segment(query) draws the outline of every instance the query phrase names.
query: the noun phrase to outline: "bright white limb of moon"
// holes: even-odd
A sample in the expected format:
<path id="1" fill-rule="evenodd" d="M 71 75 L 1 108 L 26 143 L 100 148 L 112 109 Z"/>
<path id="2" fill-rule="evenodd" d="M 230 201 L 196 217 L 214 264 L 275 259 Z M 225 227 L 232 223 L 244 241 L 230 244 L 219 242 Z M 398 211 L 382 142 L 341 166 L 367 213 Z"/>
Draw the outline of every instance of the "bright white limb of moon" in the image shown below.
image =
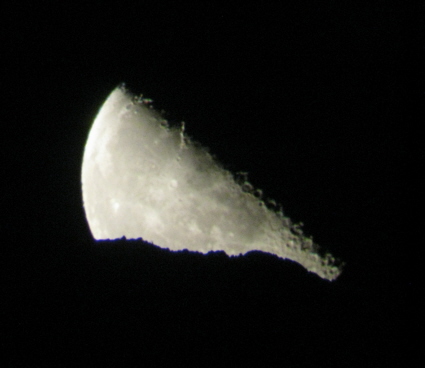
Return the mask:
<path id="1" fill-rule="evenodd" d="M 232 174 L 222 168 L 204 148 L 190 140 L 184 133 L 184 128 L 170 128 L 162 117 L 150 107 L 150 100 L 134 97 L 122 87 L 118 87 L 109 96 L 98 113 L 90 132 L 85 148 L 82 170 L 82 187 L 84 207 L 91 231 L 95 239 L 142 238 L 159 246 L 175 250 L 185 249 L 206 253 L 210 251 L 223 250 L 230 255 L 236 255 L 255 250 L 272 253 L 283 258 L 293 260 L 323 278 L 331 280 L 337 278 L 341 271 L 330 254 L 322 256 L 317 253 L 317 247 L 310 238 L 303 235 L 302 231 L 280 212 L 267 208 L 257 196 L 236 182 Z"/>

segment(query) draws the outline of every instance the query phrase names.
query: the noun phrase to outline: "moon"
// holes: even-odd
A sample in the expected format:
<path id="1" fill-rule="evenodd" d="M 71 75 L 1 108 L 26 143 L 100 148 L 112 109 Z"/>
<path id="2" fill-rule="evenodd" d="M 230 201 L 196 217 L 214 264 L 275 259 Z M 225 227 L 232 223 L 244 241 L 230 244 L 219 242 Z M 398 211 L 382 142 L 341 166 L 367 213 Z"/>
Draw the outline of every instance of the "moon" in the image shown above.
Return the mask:
<path id="1" fill-rule="evenodd" d="M 298 263 L 308 270 L 327 280 L 334 280 L 340 275 L 341 269 L 330 254 L 320 255 L 317 246 L 310 237 L 305 236 L 300 228 L 281 212 L 267 206 L 248 181 L 241 182 L 230 172 L 224 169 L 205 148 L 188 137 L 184 129 L 184 124 L 180 127 L 170 127 L 165 119 L 151 107 L 151 100 L 133 95 L 122 85 L 114 89 L 104 103 L 94 121 L 85 146 L 81 173 L 83 204 L 91 233 L 96 240 L 123 238 L 134 239 L 142 238 L 158 246 L 172 250 L 187 250 L 206 253 L 223 249 L 228 255 L 237 255 L 257 250 L 274 254 L 284 259 L 289 259 Z"/>

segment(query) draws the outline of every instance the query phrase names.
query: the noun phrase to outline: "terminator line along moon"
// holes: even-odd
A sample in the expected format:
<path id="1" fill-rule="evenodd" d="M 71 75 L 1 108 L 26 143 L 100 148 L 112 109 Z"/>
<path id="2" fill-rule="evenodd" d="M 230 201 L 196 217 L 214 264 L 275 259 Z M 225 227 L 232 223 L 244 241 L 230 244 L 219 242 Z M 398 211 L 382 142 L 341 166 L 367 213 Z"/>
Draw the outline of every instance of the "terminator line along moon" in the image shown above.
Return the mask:
<path id="1" fill-rule="evenodd" d="M 85 147 L 82 168 L 82 190 L 84 207 L 88 223 L 93 236 L 97 240 L 122 238 L 133 239 L 141 238 L 163 248 L 203 252 L 223 250 L 229 255 L 237 255 L 257 250 L 274 254 L 279 257 L 297 262 L 309 271 L 325 279 L 335 280 L 341 272 L 341 267 L 330 254 L 320 254 L 312 238 L 304 235 L 300 227 L 282 213 L 266 205 L 248 182 L 240 184 L 230 172 L 226 170 L 199 144 L 189 138 L 182 127 L 170 127 L 165 119 L 152 108 L 151 100 L 132 95 L 123 85 L 113 90 L 102 106 L 91 128 Z"/>

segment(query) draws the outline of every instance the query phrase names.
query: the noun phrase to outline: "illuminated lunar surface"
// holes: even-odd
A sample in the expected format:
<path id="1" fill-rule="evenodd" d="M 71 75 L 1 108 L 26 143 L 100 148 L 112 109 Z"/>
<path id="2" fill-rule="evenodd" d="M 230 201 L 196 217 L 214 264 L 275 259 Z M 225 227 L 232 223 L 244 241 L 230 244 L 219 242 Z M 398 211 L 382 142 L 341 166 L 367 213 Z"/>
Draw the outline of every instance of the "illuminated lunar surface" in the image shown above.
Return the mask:
<path id="1" fill-rule="evenodd" d="M 135 97 L 122 87 L 118 87 L 109 96 L 101 108 L 93 124 L 85 147 L 82 170 L 82 189 L 85 212 L 93 237 L 98 240 L 120 238 L 124 236 L 128 239 L 142 238 L 158 246 L 172 250 L 186 249 L 204 253 L 211 251 L 223 250 L 229 255 L 237 255 L 256 250 L 271 253 L 285 259 L 293 260 L 323 278 L 330 280 L 337 278 L 341 271 L 331 255 L 319 255 L 312 239 L 303 235 L 302 231 L 280 212 L 267 207 L 250 188 L 249 183 L 241 184 L 236 182 L 233 175 L 222 168 L 206 150 L 189 139 L 182 128 L 172 128 L 150 105 L 150 100 Z"/>

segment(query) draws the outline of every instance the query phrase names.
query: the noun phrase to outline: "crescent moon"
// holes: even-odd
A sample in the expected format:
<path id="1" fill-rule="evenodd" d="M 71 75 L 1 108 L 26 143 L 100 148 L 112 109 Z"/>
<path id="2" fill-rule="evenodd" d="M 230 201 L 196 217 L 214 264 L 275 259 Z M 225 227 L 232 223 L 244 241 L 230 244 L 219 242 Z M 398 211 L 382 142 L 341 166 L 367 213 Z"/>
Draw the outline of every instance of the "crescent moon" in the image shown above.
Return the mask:
<path id="1" fill-rule="evenodd" d="M 319 247 L 281 212 L 269 208 L 256 194 L 248 182 L 240 184 L 230 172 L 226 170 L 200 145 L 187 137 L 183 128 L 169 127 L 166 120 L 151 107 L 151 100 L 134 96 L 122 86 L 114 89 L 102 106 L 91 128 L 84 151 L 81 180 L 84 207 L 88 223 L 93 236 L 97 240 L 120 238 L 124 236 L 129 239 L 141 238 L 161 247 L 176 250 L 186 249 L 204 253 L 211 251 L 223 250 L 229 255 L 238 255 L 254 250 L 271 253 L 285 259 L 293 260 L 324 279 L 335 280 L 342 270 L 330 254 L 320 255 L 317 251 Z"/>

